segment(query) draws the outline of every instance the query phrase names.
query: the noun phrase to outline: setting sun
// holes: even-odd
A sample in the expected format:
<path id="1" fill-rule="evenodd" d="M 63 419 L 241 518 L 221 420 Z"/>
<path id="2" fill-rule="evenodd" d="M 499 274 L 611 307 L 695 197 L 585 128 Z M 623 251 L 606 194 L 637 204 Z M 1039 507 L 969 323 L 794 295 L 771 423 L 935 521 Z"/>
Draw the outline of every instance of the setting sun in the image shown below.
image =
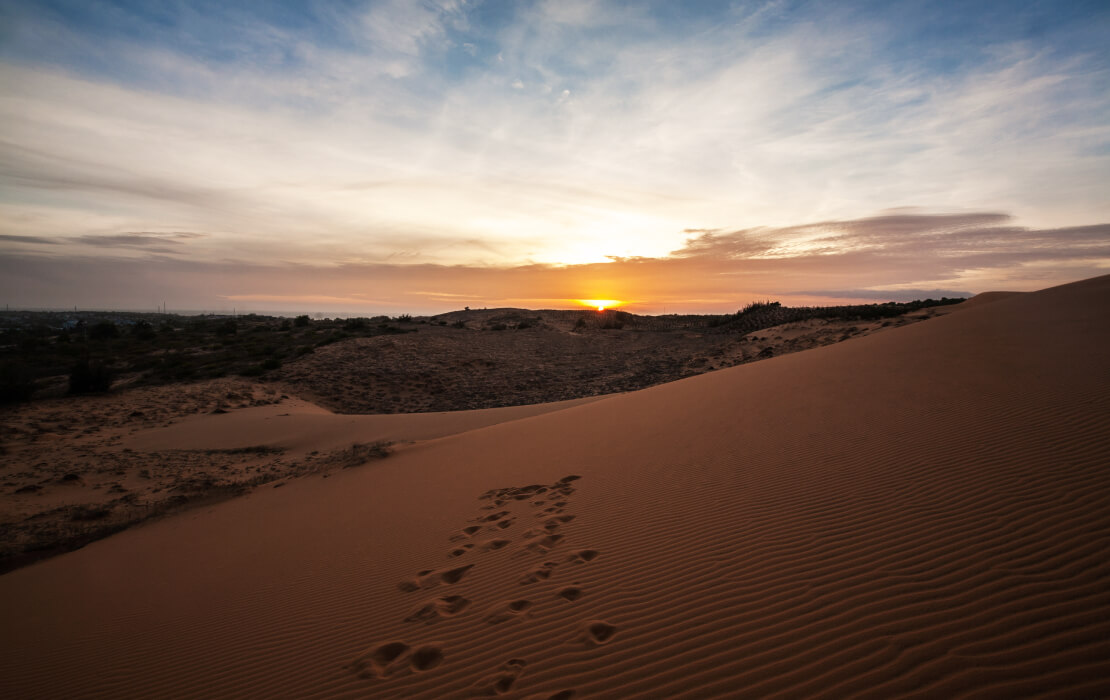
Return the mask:
<path id="1" fill-rule="evenodd" d="M 599 312 L 603 311 L 607 308 L 613 308 L 622 305 L 623 302 L 619 300 L 607 299 L 578 299 L 577 301 L 586 306 L 595 307 Z"/>

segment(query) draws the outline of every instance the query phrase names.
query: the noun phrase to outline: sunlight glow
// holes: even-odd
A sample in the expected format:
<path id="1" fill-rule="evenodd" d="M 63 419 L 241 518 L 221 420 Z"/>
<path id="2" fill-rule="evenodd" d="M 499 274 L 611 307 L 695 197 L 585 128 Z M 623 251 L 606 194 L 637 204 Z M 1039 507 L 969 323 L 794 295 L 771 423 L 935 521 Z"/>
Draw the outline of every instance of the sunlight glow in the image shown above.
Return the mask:
<path id="1" fill-rule="evenodd" d="M 574 301 L 586 306 L 595 307 L 600 312 L 604 311 L 607 308 L 614 308 L 623 304 L 623 302 L 619 300 L 607 299 L 578 299 Z"/>

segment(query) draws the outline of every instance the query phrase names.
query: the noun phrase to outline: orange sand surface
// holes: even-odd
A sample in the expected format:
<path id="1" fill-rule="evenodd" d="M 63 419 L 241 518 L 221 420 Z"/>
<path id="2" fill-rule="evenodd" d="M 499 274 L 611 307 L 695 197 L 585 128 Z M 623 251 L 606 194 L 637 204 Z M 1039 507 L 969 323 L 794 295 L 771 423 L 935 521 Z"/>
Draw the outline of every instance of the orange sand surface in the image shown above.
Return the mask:
<path id="1" fill-rule="evenodd" d="M 1110 276 L 1033 293 L 998 296 L 923 323 L 443 437 L 431 426 L 388 458 L 323 479 L 310 477 L 137 528 L 0 577 L 0 697 L 405 697 L 614 698 L 729 697 L 1110 697 Z M 279 440 L 312 441 L 311 431 L 285 433 L 275 415 L 268 421 Z M 356 419 L 344 440 L 367 441 Z"/>

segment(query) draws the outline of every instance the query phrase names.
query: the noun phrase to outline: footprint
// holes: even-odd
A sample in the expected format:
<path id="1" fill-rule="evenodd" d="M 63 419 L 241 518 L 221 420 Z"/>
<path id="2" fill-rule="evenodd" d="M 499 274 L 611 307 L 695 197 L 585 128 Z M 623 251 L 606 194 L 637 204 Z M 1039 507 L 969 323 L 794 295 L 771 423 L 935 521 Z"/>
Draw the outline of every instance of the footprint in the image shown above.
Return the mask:
<path id="1" fill-rule="evenodd" d="M 560 515 L 562 516 L 557 516 L 544 521 L 543 526 L 547 530 L 552 531 L 564 524 L 573 521 L 576 517 L 573 515 Z"/>
<path id="2" fill-rule="evenodd" d="M 403 668 L 407 654 L 410 650 L 409 644 L 399 641 L 391 641 L 373 647 L 354 659 L 347 667 L 361 678 L 387 678 Z"/>
<path id="3" fill-rule="evenodd" d="M 516 682 L 522 674 L 527 662 L 522 659 L 509 659 L 497 673 L 482 680 L 475 687 L 476 691 L 484 695 L 502 695 L 511 691 Z"/>
<path id="4" fill-rule="evenodd" d="M 545 553 L 549 551 L 565 537 L 559 534 L 545 534 L 544 536 L 535 538 L 524 545 L 524 548 L 530 551 L 540 553 Z"/>
<path id="5" fill-rule="evenodd" d="M 461 596 L 454 595 L 443 597 L 430 601 L 414 610 L 409 616 L 404 619 L 405 622 L 416 622 L 421 621 L 431 624 L 443 618 L 455 616 L 470 605 L 471 601 Z"/>
<path id="6" fill-rule="evenodd" d="M 486 616 L 485 621 L 490 624 L 497 624 L 514 619 L 518 619 L 525 615 L 527 610 L 532 607 L 533 603 L 525 599 L 520 599 L 499 605 L 493 612 Z"/>
<path id="7" fill-rule="evenodd" d="M 497 538 L 482 543 L 481 547 L 483 551 L 491 551 L 503 548 L 504 547 L 511 543 L 511 540 L 503 538 Z"/>
<path id="8" fill-rule="evenodd" d="M 451 541 L 457 541 L 467 539 L 471 537 L 476 533 L 482 529 L 482 526 L 469 526 L 464 528 L 459 532 L 452 535 L 449 539 Z"/>
<path id="9" fill-rule="evenodd" d="M 559 591 L 557 595 L 562 598 L 570 602 L 576 601 L 583 595 L 583 591 L 581 588 L 574 586 L 570 586 Z"/>
<path id="10" fill-rule="evenodd" d="M 411 668 L 415 671 L 421 672 L 429 670 L 437 666 L 443 662 L 444 656 L 443 650 L 440 644 L 433 643 L 422 646 L 418 648 L 412 653 L 410 662 Z"/>
<path id="11" fill-rule="evenodd" d="M 564 484 L 581 479 L 582 477 L 578 475 L 569 475 L 560 479 L 558 483 L 560 484 Z"/>
<path id="12" fill-rule="evenodd" d="M 591 561 L 595 559 L 600 555 L 600 551 L 589 549 L 582 549 L 584 550 L 579 550 L 570 555 L 566 560 L 575 563 L 583 563 Z"/>
<path id="13" fill-rule="evenodd" d="M 470 564 L 464 566 L 440 572 L 439 577 L 442 582 L 449 585 L 457 583 L 474 565 Z"/>
<path id="14" fill-rule="evenodd" d="M 481 518 L 481 521 L 486 522 L 493 522 L 498 520 L 511 513 L 508 511 L 499 511 L 499 512 L 488 515 Z"/>
<path id="15" fill-rule="evenodd" d="M 495 524 L 494 528 L 506 529 L 512 526 L 515 521 L 514 519 L 505 519 L 501 520 Z"/>
<path id="16" fill-rule="evenodd" d="M 460 567 L 440 571 L 426 570 L 418 573 L 415 578 L 405 580 L 397 584 L 398 589 L 404 592 L 413 592 L 425 588 L 431 588 L 441 583 L 449 585 L 457 583 L 474 565 L 470 564 Z"/>
<path id="17" fill-rule="evenodd" d="M 586 642 L 592 645 L 596 646 L 605 644 L 610 641 L 617 631 L 617 627 L 601 620 L 592 620 L 582 624 Z"/>
<path id="18" fill-rule="evenodd" d="M 459 546 L 449 552 L 449 556 L 455 557 L 460 556 L 468 552 L 471 548 L 475 547 L 473 543 L 467 543 Z"/>
<path id="19" fill-rule="evenodd" d="M 544 564 L 530 570 L 523 575 L 519 580 L 520 585 L 526 585 L 548 579 L 552 573 L 552 569 L 557 565 L 552 562 L 545 562 Z"/>
<path id="20" fill-rule="evenodd" d="M 528 695 L 524 700 L 572 700 L 576 695 L 576 691 L 572 689 L 567 689 L 552 694 L 544 693 L 540 693 Z"/>

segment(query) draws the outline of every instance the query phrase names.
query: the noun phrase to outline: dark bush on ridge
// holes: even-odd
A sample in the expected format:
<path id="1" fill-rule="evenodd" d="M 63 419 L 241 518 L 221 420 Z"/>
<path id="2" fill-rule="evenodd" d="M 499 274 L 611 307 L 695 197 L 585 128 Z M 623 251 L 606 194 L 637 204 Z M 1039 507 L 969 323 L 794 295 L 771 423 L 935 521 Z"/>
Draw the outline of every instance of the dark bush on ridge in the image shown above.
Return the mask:
<path id="1" fill-rule="evenodd" d="M 69 376 L 69 394 L 104 393 L 110 389 L 112 381 L 112 373 L 109 367 L 100 362 L 94 361 L 92 362 L 81 360 L 74 367 Z"/>
<path id="2" fill-rule="evenodd" d="M 34 380 L 30 371 L 25 365 L 15 362 L 6 362 L 0 365 L 0 404 L 23 402 L 31 399 L 34 391 Z"/>
<path id="3" fill-rule="evenodd" d="M 115 338 L 119 336 L 119 330 L 115 323 L 108 321 L 102 321 L 93 325 L 88 331 L 88 337 L 92 340 L 105 340 Z"/>

